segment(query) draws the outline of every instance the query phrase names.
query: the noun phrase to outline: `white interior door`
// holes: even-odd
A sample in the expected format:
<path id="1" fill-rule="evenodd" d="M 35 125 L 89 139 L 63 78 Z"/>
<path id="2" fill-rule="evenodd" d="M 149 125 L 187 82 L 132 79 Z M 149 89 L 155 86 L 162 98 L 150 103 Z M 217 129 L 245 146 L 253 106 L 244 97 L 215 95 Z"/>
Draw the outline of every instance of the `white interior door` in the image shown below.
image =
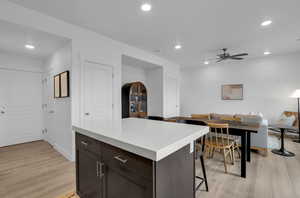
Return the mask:
<path id="1" fill-rule="evenodd" d="M 53 95 L 54 95 L 53 90 L 54 90 L 53 79 L 51 73 L 52 72 L 50 72 L 46 74 L 46 75 L 43 82 L 43 104 L 44 122 L 44 126 L 46 130 L 44 134 L 44 139 L 53 145 L 55 143 L 54 140 L 55 126 L 57 126 L 57 124 L 55 118 L 55 109 Z"/>
<path id="2" fill-rule="evenodd" d="M 42 77 L 40 73 L 27 72 L 21 71 L 0 69 L 0 147 L 32 141 L 41 139 L 42 129 L 43 124 L 42 117 L 42 85 L 41 81 Z"/>
<path id="3" fill-rule="evenodd" d="M 178 93 L 179 89 L 179 85 L 178 78 L 172 76 L 168 76 L 167 74 L 166 81 L 166 117 L 169 117 L 178 116 L 179 112 L 179 102 L 178 98 L 179 94 Z"/>
<path id="4" fill-rule="evenodd" d="M 93 127 L 99 129 L 108 130 L 112 128 L 113 110 L 113 91 L 112 93 L 113 85 L 113 70 L 111 66 L 103 65 L 103 64 L 85 61 L 83 68 L 83 102 L 82 119 L 84 126 L 89 127 Z"/>

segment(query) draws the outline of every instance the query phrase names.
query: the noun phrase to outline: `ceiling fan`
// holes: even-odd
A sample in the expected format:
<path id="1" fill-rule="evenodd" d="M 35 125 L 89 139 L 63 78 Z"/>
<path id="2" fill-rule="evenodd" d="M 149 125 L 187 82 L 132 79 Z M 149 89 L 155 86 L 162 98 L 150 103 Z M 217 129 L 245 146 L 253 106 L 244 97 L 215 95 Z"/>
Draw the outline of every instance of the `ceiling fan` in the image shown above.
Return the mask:
<path id="1" fill-rule="evenodd" d="M 227 48 L 222 48 L 224 49 L 220 49 L 224 52 L 221 54 L 217 55 L 217 62 L 219 62 L 230 59 L 235 60 L 242 60 L 244 59 L 243 56 L 247 56 L 249 54 L 247 53 L 243 53 L 232 55 L 231 55 L 227 52 Z"/>

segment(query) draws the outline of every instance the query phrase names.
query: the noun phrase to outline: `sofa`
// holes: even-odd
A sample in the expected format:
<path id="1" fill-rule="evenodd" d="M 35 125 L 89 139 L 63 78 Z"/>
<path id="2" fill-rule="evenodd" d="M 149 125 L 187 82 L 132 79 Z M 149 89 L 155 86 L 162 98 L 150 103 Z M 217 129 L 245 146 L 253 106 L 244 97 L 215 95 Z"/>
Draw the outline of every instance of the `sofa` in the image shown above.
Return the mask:
<path id="1" fill-rule="evenodd" d="M 238 121 L 249 124 L 255 124 L 259 125 L 259 129 L 257 134 L 253 133 L 251 135 L 251 149 L 255 150 L 262 151 L 265 156 L 268 154 L 268 120 L 263 118 L 264 117 L 260 114 L 237 114 L 233 115 L 229 114 L 219 114 L 214 113 L 210 114 L 211 119 L 229 120 Z"/>

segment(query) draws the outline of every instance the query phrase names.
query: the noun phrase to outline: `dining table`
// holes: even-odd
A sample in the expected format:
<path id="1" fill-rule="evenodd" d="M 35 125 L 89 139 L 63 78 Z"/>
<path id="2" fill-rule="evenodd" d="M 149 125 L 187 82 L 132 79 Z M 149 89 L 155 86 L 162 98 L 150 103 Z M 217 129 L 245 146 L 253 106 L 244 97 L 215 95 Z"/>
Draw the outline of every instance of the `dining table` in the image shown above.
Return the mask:
<path id="1" fill-rule="evenodd" d="M 246 178 L 247 174 L 247 162 L 251 162 L 251 134 L 254 133 L 258 133 L 259 127 L 261 127 L 257 124 L 244 123 L 239 121 L 225 120 L 209 119 L 199 118 L 185 117 L 179 116 L 181 117 L 171 117 L 166 119 L 166 121 L 173 121 L 175 122 L 179 120 L 193 120 L 205 122 L 207 124 L 211 123 L 224 124 L 228 124 L 229 126 L 229 131 L 230 135 L 238 136 L 241 137 L 240 147 L 241 151 L 241 172 L 240 174 L 242 178 Z"/>

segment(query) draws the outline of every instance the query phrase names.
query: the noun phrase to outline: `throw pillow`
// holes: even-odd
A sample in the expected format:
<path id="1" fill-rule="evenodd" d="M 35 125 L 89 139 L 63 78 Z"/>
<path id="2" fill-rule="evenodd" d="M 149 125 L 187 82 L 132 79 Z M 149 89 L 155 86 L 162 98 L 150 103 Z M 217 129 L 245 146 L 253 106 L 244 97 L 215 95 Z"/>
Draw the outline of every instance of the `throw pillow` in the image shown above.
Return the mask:
<path id="1" fill-rule="evenodd" d="M 288 116 L 287 116 L 284 114 L 282 114 L 279 119 L 278 122 L 278 124 L 280 124 L 288 126 L 293 126 L 293 122 L 294 123 L 296 119 L 294 115 Z"/>

